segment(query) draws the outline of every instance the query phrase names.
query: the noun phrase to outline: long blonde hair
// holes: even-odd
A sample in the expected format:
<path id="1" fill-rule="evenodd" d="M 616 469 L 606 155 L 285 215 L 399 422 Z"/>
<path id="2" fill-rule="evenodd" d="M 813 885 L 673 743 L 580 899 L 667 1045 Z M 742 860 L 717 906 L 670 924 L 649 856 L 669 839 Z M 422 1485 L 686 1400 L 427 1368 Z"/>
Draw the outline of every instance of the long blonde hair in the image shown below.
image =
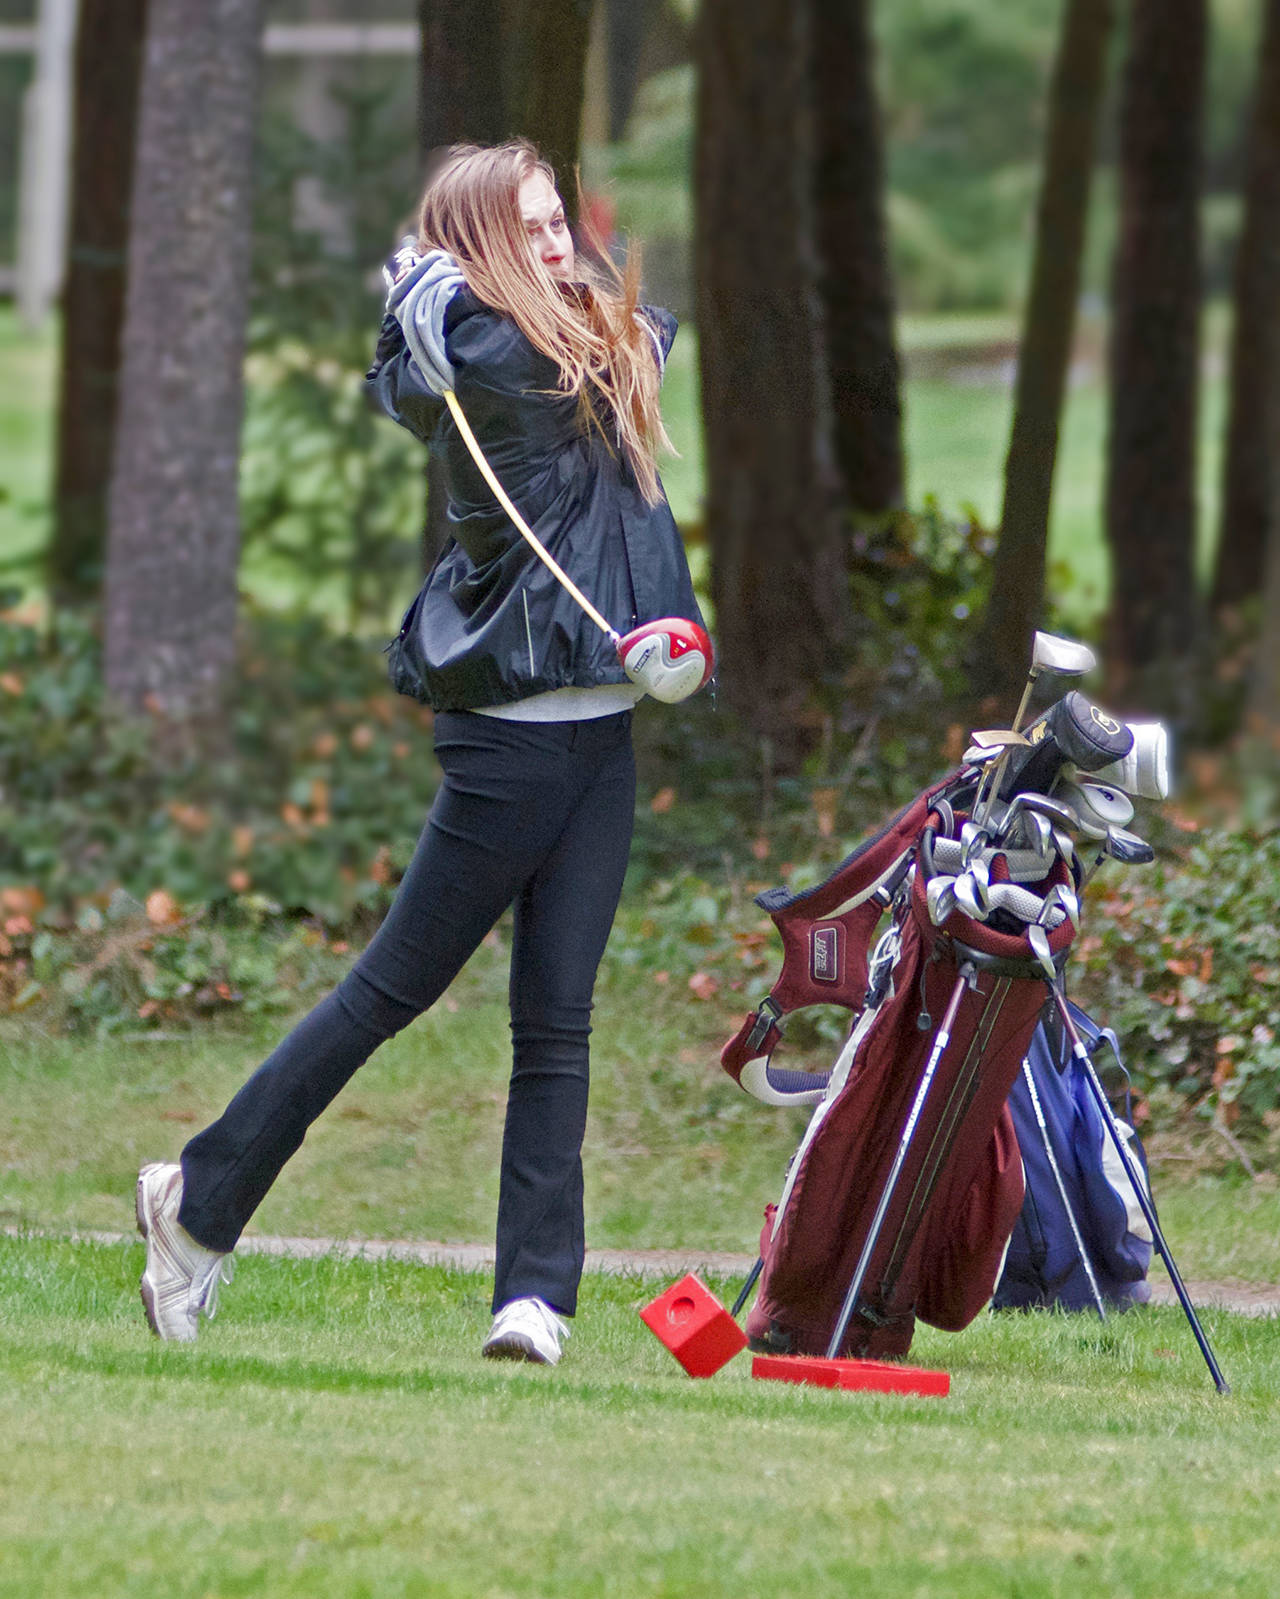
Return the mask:
<path id="1" fill-rule="evenodd" d="M 445 152 L 429 182 L 419 211 L 419 248 L 445 250 L 456 259 L 469 287 L 480 301 L 512 319 L 532 345 L 558 366 L 558 390 L 578 397 L 587 425 L 601 425 L 589 391 L 603 397 L 612 416 L 617 445 L 628 460 L 645 499 L 654 504 L 660 496 L 655 457 L 659 447 L 671 448 L 659 411 L 659 382 L 652 337 L 636 316 L 639 292 L 639 262 L 632 253 L 623 272 L 597 247 L 598 265 L 579 261 L 579 283 L 557 285 L 531 250 L 519 206 L 519 188 L 526 178 L 539 171 L 555 186 L 555 173 L 526 139 L 495 146 L 456 145 Z"/>

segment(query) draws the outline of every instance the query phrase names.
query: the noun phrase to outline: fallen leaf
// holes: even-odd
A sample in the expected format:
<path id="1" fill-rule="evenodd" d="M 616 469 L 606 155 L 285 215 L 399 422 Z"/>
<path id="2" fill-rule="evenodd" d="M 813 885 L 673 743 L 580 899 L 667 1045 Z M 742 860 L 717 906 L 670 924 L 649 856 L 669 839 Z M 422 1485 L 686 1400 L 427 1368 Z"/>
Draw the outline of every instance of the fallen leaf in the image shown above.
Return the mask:
<path id="1" fill-rule="evenodd" d="M 19 915 L 34 916 L 46 905 L 44 895 L 38 887 L 27 885 L 5 887 L 0 890 L 0 908 Z"/>
<path id="2" fill-rule="evenodd" d="M 660 815 L 669 813 L 673 808 L 677 799 L 677 790 L 671 786 L 665 786 L 655 793 L 650 803 L 650 808 L 653 813 Z"/>
<path id="3" fill-rule="evenodd" d="M 688 982 L 688 987 L 695 998 L 705 1001 L 711 999 L 719 990 L 719 982 L 713 975 L 704 971 L 699 971 L 692 975 Z"/>
<path id="4" fill-rule="evenodd" d="M 159 889 L 153 891 L 146 897 L 145 906 L 147 918 L 155 926 L 172 925 L 182 920 L 182 910 L 175 898 L 167 890 Z"/>

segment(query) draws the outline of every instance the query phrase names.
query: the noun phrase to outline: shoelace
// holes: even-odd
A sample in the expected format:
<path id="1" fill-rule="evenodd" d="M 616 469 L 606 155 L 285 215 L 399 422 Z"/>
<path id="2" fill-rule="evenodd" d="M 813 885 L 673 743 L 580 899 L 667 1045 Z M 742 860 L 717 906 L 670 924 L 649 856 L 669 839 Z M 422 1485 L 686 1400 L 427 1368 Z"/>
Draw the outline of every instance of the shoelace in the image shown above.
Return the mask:
<path id="1" fill-rule="evenodd" d="M 231 1283 L 234 1276 L 234 1257 L 228 1254 L 214 1259 L 193 1280 L 188 1303 L 190 1313 L 195 1317 L 202 1311 L 211 1320 L 216 1316 L 218 1305 L 218 1295 L 221 1282 Z"/>

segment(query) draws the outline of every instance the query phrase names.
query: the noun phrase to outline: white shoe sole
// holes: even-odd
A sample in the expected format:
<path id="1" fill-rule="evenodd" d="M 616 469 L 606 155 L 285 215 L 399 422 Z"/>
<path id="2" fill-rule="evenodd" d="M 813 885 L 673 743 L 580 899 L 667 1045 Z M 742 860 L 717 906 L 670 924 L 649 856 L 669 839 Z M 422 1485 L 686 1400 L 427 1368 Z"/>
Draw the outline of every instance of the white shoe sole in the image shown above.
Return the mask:
<path id="1" fill-rule="evenodd" d="M 481 1354 L 486 1358 L 519 1361 L 553 1366 L 557 1361 L 549 1358 L 537 1348 L 532 1339 L 522 1333 L 505 1334 L 501 1339 L 485 1343 Z"/>

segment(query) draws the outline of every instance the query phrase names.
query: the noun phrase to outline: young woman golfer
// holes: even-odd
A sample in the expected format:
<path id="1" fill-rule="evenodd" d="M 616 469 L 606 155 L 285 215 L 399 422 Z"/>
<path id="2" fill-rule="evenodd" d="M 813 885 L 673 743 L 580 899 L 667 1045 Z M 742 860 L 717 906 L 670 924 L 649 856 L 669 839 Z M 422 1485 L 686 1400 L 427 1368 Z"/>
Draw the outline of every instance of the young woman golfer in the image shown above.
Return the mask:
<path id="1" fill-rule="evenodd" d="M 492 1327 L 483 1354 L 555 1364 L 575 1306 L 584 1255 L 582 1148 L 588 1097 L 588 1032 L 594 982 L 620 894 L 634 821 L 631 709 L 643 690 L 622 670 L 615 628 L 698 615 L 681 543 L 654 466 L 664 436 L 657 391 L 675 323 L 666 313 L 638 308 L 635 274 L 579 261 L 551 171 L 526 142 L 449 151 L 422 199 L 419 235 L 387 263 L 388 301 L 370 386 L 384 410 L 427 441 L 443 463 L 452 536 L 401 636 L 436 713 L 435 745 L 445 778 L 398 894 L 382 926 L 343 982 L 293 1029 L 211 1125 L 188 1142 L 179 1164 L 146 1165 L 137 1180 L 137 1217 L 147 1248 L 141 1294 L 152 1329 L 163 1339 L 193 1341 L 201 1313 L 213 1315 L 218 1286 L 241 1231 L 314 1120 L 374 1050 L 436 1001 L 506 908 L 515 910 L 509 995 L 514 1055 L 502 1152 Z M 562 571 L 544 565 L 503 507 L 481 462 Z M 447 394 L 475 435 L 470 443 L 440 399 Z M 585 595 L 607 622 L 605 629 L 578 602 Z"/>

